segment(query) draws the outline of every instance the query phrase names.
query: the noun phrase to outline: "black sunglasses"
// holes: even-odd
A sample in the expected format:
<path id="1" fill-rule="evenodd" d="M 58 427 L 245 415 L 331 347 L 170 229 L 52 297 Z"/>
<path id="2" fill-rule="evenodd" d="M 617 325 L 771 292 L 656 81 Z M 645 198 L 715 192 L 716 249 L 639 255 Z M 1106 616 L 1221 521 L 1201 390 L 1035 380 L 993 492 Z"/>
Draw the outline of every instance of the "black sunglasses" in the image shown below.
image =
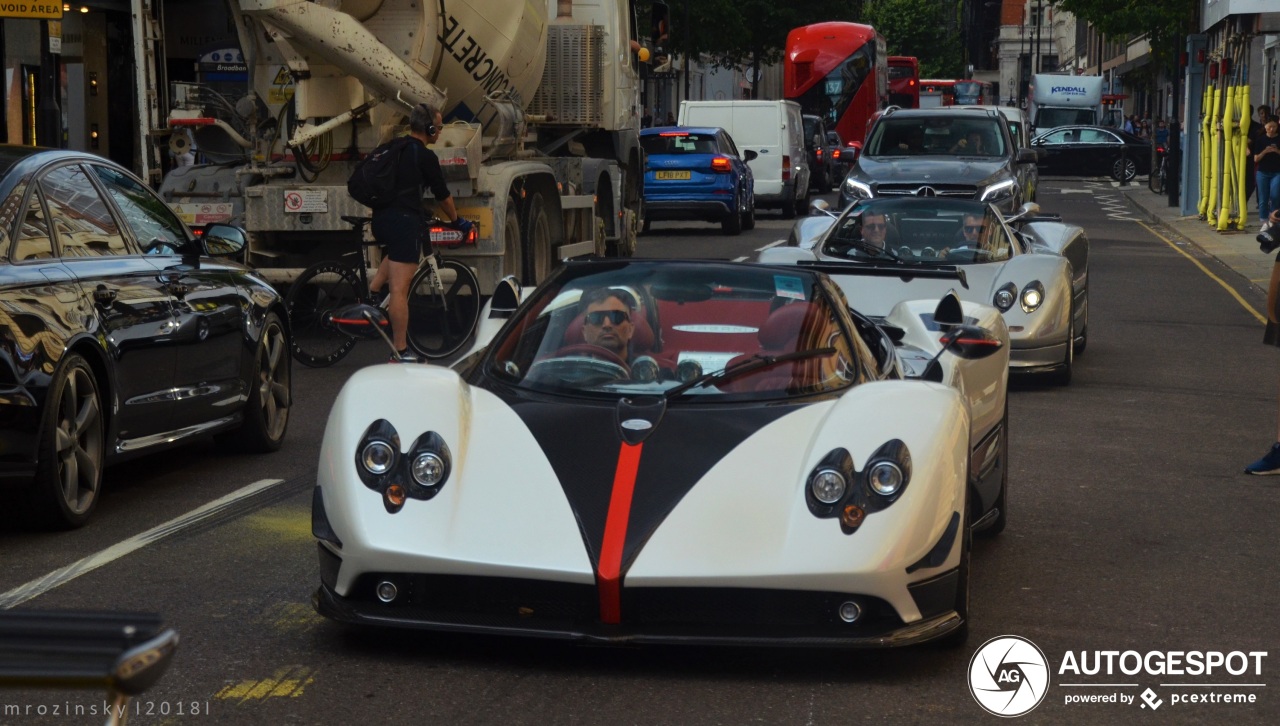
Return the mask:
<path id="1" fill-rule="evenodd" d="M 964 225 L 964 231 L 972 233 L 975 232 L 980 232 L 985 229 L 985 225 Z"/>
<path id="2" fill-rule="evenodd" d="M 608 310 L 606 311 L 595 311 L 587 313 L 585 317 L 585 322 L 590 325 L 595 326 L 601 326 L 607 318 L 615 326 L 630 320 L 629 312 L 620 310 Z"/>

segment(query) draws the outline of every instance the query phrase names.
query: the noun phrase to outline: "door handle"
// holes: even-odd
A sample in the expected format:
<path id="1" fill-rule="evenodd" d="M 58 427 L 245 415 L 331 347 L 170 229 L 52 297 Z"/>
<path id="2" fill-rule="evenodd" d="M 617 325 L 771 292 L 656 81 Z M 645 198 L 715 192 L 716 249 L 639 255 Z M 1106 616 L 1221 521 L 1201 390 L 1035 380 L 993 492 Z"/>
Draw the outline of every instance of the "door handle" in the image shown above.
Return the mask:
<path id="1" fill-rule="evenodd" d="M 116 301 L 118 293 L 117 290 L 108 288 L 104 285 L 98 285 L 93 294 L 95 302 L 105 307 L 110 307 Z"/>

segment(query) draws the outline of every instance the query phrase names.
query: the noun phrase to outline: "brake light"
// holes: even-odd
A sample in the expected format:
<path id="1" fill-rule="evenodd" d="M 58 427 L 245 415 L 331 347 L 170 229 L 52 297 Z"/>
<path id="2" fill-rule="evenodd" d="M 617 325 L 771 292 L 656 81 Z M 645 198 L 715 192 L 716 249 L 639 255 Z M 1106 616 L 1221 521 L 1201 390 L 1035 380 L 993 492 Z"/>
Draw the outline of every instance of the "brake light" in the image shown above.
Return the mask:
<path id="1" fill-rule="evenodd" d="M 784 182 L 790 180 L 791 176 L 791 158 L 787 155 L 782 156 L 782 179 Z"/>
<path id="2" fill-rule="evenodd" d="M 473 226 L 468 234 L 449 226 L 438 225 L 430 227 L 430 237 L 432 244 L 448 248 L 475 244 L 478 238 L 477 228 Z"/>
<path id="3" fill-rule="evenodd" d="M 719 156 L 711 158 L 711 169 L 716 172 L 731 172 L 731 165 L 730 161 L 727 157 Z"/>
<path id="4" fill-rule="evenodd" d="M 816 152 L 816 156 L 820 158 L 823 156 L 823 149 L 817 147 Z"/>
<path id="5" fill-rule="evenodd" d="M 1156 150 L 1158 154 L 1162 154 L 1165 153 L 1165 148 L 1162 146 L 1158 146 L 1157 145 Z"/>
<path id="6" fill-rule="evenodd" d="M 685 137 L 689 135 L 688 132 L 660 132 L 658 136 L 667 137 Z"/>
<path id="7" fill-rule="evenodd" d="M 834 148 L 832 154 L 833 159 L 839 159 L 841 156 L 841 152 L 839 148 Z"/>

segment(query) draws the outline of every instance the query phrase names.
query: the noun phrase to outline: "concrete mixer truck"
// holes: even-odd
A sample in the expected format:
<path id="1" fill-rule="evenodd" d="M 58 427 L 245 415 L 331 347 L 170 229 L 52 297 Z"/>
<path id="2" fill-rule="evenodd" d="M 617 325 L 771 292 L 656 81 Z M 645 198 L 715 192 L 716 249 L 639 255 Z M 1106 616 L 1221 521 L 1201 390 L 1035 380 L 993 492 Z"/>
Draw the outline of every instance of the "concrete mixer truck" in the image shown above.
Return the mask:
<path id="1" fill-rule="evenodd" d="M 422 101 L 441 108 L 447 123 L 435 147 L 460 214 L 478 224 L 479 240 L 450 252 L 475 268 L 485 293 L 502 277 L 513 273 L 528 285 L 542 281 L 560 259 L 583 254 L 628 256 L 634 250 L 642 210 L 642 157 L 638 146 L 640 64 L 647 55 L 636 32 L 633 1 L 511 0 L 229 0 L 250 82 L 247 94 L 236 100 L 194 85 L 174 86 L 169 125 L 174 149 L 190 143 L 212 163 L 174 168 L 162 181 L 160 194 L 192 225 L 225 220 L 242 225 L 251 235 L 247 260 L 272 282 L 288 282 L 310 263 L 351 251 L 353 230 L 340 216 L 369 214 L 345 190 L 355 161 L 404 128 L 409 109 Z"/>

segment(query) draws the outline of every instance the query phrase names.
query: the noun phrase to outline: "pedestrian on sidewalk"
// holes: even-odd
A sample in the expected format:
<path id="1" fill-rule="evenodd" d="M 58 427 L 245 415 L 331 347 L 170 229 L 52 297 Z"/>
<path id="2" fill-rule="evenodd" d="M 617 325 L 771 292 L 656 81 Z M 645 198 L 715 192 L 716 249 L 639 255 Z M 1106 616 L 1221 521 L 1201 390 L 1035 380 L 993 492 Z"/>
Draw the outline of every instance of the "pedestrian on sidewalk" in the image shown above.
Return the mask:
<path id="1" fill-rule="evenodd" d="M 1264 135 L 1251 142 L 1249 151 L 1256 168 L 1256 180 L 1260 220 L 1264 225 L 1268 225 L 1268 216 L 1273 208 L 1280 204 L 1280 122 L 1270 118 L 1266 123 Z"/>
<path id="2" fill-rule="evenodd" d="M 1264 344 L 1280 346 L 1280 312 L 1277 308 L 1280 304 L 1280 257 L 1273 267 L 1269 288 L 1267 306 L 1268 321 L 1264 334 Z M 1280 475 L 1280 413 L 1278 417 L 1276 442 L 1262 458 L 1245 467 L 1244 473 L 1254 475 Z M 1269 231 L 1264 231 L 1257 236 L 1262 250 L 1268 253 L 1275 250 L 1277 246 L 1276 240 L 1280 233 L 1274 235 Z M 1280 199 L 1276 199 L 1276 207 L 1269 213 L 1269 221 L 1275 230 L 1280 230 Z M 1260 197 L 1263 189 L 1259 184 Z"/>
<path id="3" fill-rule="evenodd" d="M 1265 135 L 1264 127 L 1270 117 L 1270 107 L 1261 104 L 1257 109 L 1257 121 L 1249 126 L 1246 156 L 1246 190 L 1245 199 L 1246 203 L 1253 194 L 1256 184 L 1256 170 L 1252 148 L 1256 140 Z M 1259 207 L 1260 217 L 1265 217 L 1266 213 Z"/>

